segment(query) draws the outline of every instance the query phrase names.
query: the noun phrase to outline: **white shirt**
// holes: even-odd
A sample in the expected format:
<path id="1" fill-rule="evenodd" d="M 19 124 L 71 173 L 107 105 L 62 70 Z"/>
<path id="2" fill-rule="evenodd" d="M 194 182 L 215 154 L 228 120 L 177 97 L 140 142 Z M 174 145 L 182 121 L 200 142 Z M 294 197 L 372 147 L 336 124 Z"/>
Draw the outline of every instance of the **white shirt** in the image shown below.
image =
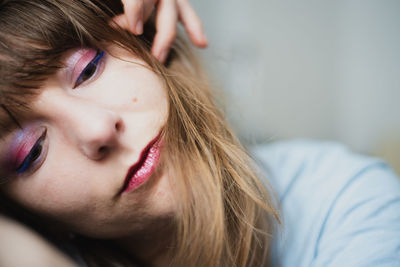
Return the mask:
<path id="1" fill-rule="evenodd" d="M 272 261 L 273 266 L 291 267 L 312 266 L 352 267 L 381 266 L 400 267 L 400 180 L 390 167 L 382 160 L 352 153 L 345 147 L 336 143 L 297 140 L 253 147 L 252 152 L 277 196 L 283 223 L 273 240 Z"/>

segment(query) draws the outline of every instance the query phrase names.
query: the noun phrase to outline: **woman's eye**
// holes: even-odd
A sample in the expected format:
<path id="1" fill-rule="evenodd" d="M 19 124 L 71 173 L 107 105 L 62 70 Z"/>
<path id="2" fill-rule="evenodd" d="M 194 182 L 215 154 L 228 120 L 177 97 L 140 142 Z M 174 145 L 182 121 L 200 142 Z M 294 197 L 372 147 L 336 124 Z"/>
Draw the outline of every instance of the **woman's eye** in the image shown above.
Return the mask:
<path id="1" fill-rule="evenodd" d="M 78 77 L 73 88 L 75 88 L 89 79 L 94 75 L 95 75 L 99 67 L 99 64 L 104 55 L 104 51 L 98 51 L 96 55 L 86 66 L 82 71 Z"/>
<path id="2" fill-rule="evenodd" d="M 30 169 L 35 163 L 42 153 L 43 149 L 43 143 L 46 137 L 46 130 L 38 139 L 33 146 L 26 157 L 24 159 L 21 164 L 17 167 L 16 171 L 20 174 Z"/>

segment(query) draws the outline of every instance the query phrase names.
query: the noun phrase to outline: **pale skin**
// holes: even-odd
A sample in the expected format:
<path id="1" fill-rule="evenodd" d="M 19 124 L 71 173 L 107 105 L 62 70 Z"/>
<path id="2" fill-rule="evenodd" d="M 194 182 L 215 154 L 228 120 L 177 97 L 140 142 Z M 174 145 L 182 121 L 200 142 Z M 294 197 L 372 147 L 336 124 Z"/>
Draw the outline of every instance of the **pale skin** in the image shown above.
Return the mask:
<path id="1" fill-rule="evenodd" d="M 0 266 L 6 267 L 23 266 L 48 266 L 71 267 L 76 266 L 71 260 L 56 249 L 40 236 L 29 229 L 20 224 L 0 215 Z"/>
<path id="2" fill-rule="evenodd" d="M 46 131 L 41 154 L 30 169 L 14 176 L 5 187 L 7 194 L 22 205 L 35 212 L 56 218 L 72 231 L 93 237 L 114 239 L 118 243 L 137 257 L 156 266 L 164 266 L 170 261 L 165 247 L 170 239 L 170 234 L 165 226 L 169 221 L 175 209 L 173 193 L 174 178 L 169 171 L 167 161 L 162 161 L 156 171 L 148 182 L 131 192 L 118 194 L 124 182 L 127 171 L 131 165 L 137 161 L 143 148 L 160 132 L 167 119 L 168 103 L 166 93 L 160 80 L 152 71 L 145 67 L 145 63 L 123 50 L 110 46 L 116 58 L 107 53 L 101 60 L 94 75 L 75 87 L 74 72 L 77 64 L 87 64 L 93 58 L 86 56 L 90 51 L 68 51 L 66 59 L 67 67 L 46 82 L 41 93 L 32 104 L 30 115 L 21 121 L 22 128 L 12 132 L 1 141 L 1 150 L 8 149 L 9 144 L 24 139 L 24 135 L 39 137 Z M 187 1 L 150 1 L 124 0 L 125 13 L 115 19 L 121 26 L 130 28 L 136 34 L 141 34 L 140 20 L 145 21 L 156 7 L 157 34 L 151 53 L 163 62 L 176 32 L 176 25 L 178 18 L 182 21 L 190 38 L 197 46 L 204 47 L 207 43 L 199 21 Z M 44 246 L 39 246 L 44 252 L 53 255 L 51 267 L 59 259 L 60 263 L 65 263 L 65 257 Z M 31 244 L 45 242 L 37 236 L 33 239 L 27 235 L 27 240 L 34 240 Z"/>

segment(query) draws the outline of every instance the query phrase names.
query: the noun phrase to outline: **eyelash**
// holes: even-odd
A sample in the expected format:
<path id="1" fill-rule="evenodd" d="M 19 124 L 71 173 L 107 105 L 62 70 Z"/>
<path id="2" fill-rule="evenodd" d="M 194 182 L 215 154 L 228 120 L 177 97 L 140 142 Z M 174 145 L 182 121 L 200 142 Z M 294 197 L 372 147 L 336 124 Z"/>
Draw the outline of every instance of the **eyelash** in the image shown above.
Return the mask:
<path id="1" fill-rule="evenodd" d="M 89 62 L 80 74 L 75 83 L 73 87 L 73 89 L 74 89 L 92 77 L 97 73 L 99 67 L 98 66 L 101 62 L 101 61 L 104 56 L 104 51 L 97 51 L 97 53 L 95 57 Z M 93 67 L 94 67 L 94 69 L 90 69 Z"/>
<path id="2" fill-rule="evenodd" d="M 41 155 L 43 151 L 43 143 L 45 139 L 47 134 L 47 130 L 45 130 L 42 134 L 37 140 L 33 146 L 30 150 L 28 154 L 17 168 L 16 170 L 18 174 L 21 174 L 32 168 Z"/>

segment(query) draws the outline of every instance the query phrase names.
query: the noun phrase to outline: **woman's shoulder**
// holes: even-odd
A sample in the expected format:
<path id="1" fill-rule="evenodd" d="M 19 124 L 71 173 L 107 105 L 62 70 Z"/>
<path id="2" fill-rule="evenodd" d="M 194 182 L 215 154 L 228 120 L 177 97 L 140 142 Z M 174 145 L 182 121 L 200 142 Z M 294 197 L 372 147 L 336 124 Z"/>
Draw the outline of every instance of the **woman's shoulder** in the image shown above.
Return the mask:
<path id="1" fill-rule="evenodd" d="M 256 146 L 251 149 L 255 159 L 259 164 L 272 188 L 276 193 L 283 220 L 282 232 L 275 238 L 274 253 L 275 264 L 278 259 L 281 266 L 310 266 L 314 264 L 318 266 L 372 266 L 399 266 L 400 260 L 400 180 L 391 168 L 381 159 L 370 157 L 353 152 L 343 145 L 333 142 L 327 142 L 303 140 L 294 140 Z M 370 255 L 366 255 L 366 250 Z"/>
<path id="2" fill-rule="evenodd" d="M 10 266 L 41 266 L 45 267 L 50 266 L 70 267 L 77 266 L 64 254 L 42 237 L 32 230 L 21 224 L 4 216 L 0 215 L 0 265 L 5 267 Z"/>
<path id="3" fill-rule="evenodd" d="M 389 187 L 400 187 L 399 180 L 395 178 L 396 175 L 387 163 L 381 159 L 360 154 L 352 151 L 344 145 L 333 141 L 320 141 L 296 139 L 297 140 L 282 141 L 266 144 L 254 146 L 250 149 L 254 158 L 261 168 L 281 200 L 286 197 L 290 190 L 302 189 L 310 186 L 316 189 L 320 187 L 326 188 L 331 192 L 336 188 L 338 190 L 347 184 L 358 179 L 364 179 L 370 172 L 380 171 L 391 177 L 386 179 Z M 379 179 L 382 183 L 382 178 Z"/>

